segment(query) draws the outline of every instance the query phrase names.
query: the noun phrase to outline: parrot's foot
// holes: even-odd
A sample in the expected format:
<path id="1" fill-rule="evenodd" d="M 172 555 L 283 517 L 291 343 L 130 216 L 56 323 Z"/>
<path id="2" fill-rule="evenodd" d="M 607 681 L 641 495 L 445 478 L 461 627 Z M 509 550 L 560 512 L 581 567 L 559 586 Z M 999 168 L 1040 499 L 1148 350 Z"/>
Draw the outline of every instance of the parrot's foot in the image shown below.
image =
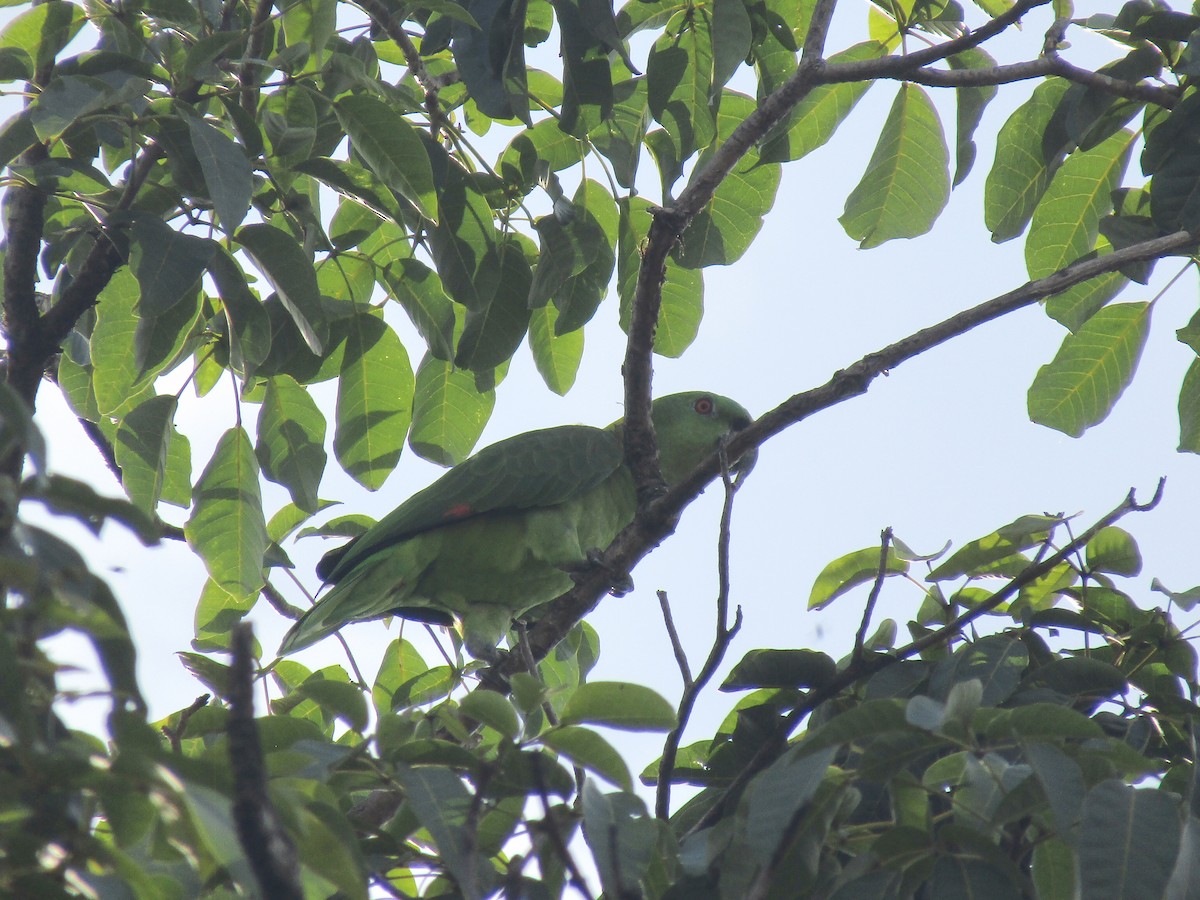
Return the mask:
<path id="1" fill-rule="evenodd" d="M 578 582 L 591 571 L 597 568 L 603 569 L 609 577 L 609 593 L 614 596 L 621 597 L 626 595 L 634 589 L 634 585 L 631 575 L 626 572 L 620 572 L 608 566 L 604 561 L 601 551 L 597 549 L 592 549 L 587 552 L 585 562 L 564 567 L 573 580 Z"/>

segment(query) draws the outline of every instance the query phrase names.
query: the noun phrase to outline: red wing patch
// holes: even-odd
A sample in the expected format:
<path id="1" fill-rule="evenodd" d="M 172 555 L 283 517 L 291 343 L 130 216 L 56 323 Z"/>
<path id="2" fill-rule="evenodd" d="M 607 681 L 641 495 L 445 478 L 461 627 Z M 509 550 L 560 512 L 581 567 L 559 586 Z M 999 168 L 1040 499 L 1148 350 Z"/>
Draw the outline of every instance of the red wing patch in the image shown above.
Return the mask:
<path id="1" fill-rule="evenodd" d="M 461 503 L 449 507 L 443 514 L 443 519 L 451 520 L 464 518 L 472 514 L 473 510 L 469 504 L 465 503 Z"/>

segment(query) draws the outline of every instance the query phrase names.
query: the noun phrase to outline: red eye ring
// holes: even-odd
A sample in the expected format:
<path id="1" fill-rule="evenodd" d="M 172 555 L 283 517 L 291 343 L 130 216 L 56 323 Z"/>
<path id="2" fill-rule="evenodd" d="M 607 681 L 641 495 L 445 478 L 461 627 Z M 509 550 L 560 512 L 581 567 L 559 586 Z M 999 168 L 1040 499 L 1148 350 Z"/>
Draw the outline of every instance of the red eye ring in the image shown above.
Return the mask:
<path id="1" fill-rule="evenodd" d="M 715 405 L 713 399 L 706 396 L 697 399 L 694 403 L 693 407 L 696 412 L 702 415 L 711 415 L 714 411 Z"/>

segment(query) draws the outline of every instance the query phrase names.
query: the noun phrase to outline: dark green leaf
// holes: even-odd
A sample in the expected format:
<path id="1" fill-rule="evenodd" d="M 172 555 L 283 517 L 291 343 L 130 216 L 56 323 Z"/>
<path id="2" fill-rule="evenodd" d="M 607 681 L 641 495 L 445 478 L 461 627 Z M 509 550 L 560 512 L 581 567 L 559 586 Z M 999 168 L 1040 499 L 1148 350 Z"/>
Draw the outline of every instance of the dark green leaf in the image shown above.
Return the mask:
<path id="1" fill-rule="evenodd" d="M 221 227 L 227 233 L 232 234 L 244 217 L 249 208 L 252 188 L 252 170 L 245 152 L 224 133 L 201 119 L 190 116 L 187 121 L 195 153 L 198 160 Z"/>
<path id="2" fill-rule="evenodd" d="M 616 749 L 597 733 L 588 729 L 570 726 L 561 726 L 547 732 L 540 737 L 543 744 L 567 758 L 572 762 L 602 777 L 623 790 L 633 791 L 632 778 L 626 764 Z"/>
<path id="3" fill-rule="evenodd" d="M 309 513 L 316 513 L 318 506 L 318 490 L 326 459 L 324 444 L 326 422 L 320 410 L 306 390 L 285 374 L 268 380 L 258 422 L 255 452 L 266 478 L 287 488 L 296 506 Z"/>
<path id="4" fill-rule="evenodd" d="M 560 718 L 561 724 L 568 725 L 591 723 L 632 731 L 667 731 L 676 724 L 675 710 L 659 694 L 648 688 L 636 684 L 612 682 L 590 682 L 580 686 L 569 698 Z"/>
<path id="5" fill-rule="evenodd" d="M 789 650 L 758 649 L 750 651 L 738 662 L 722 684 L 719 690 L 728 691 L 762 688 L 787 688 L 798 689 L 820 687 L 827 683 L 836 673 L 836 665 L 832 658 L 821 652 L 801 649 Z"/>
<path id="6" fill-rule="evenodd" d="M 349 136 L 356 151 L 382 181 L 410 202 L 422 216 L 434 223 L 438 220 L 438 198 L 434 188 L 432 171 L 428 154 L 412 125 L 383 101 L 363 94 L 352 94 L 340 98 L 335 105 L 338 119 Z"/>
<path id="7" fill-rule="evenodd" d="M 1180 841 L 1179 802 L 1164 791 L 1135 788 L 1115 780 L 1106 780 L 1089 790 L 1084 802 L 1079 842 L 1080 886 L 1084 897 L 1102 897 L 1121 900 L 1162 896 L 1174 864 Z"/>
<path id="8" fill-rule="evenodd" d="M 193 292 L 214 251 L 215 245 L 213 241 L 177 231 L 157 217 L 140 217 L 131 228 L 131 251 L 130 266 L 137 280 L 140 291 L 138 309 L 139 315 L 151 317 L 163 315 L 174 305 Z"/>
<path id="9" fill-rule="evenodd" d="M 273 286 L 311 352 L 319 356 L 324 354 L 329 335 L 328 325 L 321 301 L 311 260 L 296 240 L 286 233 L 268 224 L 255 224 L 239 228 L 236 238 Z"/>

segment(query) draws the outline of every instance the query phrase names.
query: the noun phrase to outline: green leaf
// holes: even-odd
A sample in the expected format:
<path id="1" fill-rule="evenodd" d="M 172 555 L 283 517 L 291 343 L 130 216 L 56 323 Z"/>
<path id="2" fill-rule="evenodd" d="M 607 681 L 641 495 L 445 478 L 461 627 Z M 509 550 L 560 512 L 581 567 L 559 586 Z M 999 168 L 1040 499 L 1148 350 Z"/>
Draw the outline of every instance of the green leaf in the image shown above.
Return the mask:
<path id="1" fill-rule="evenodd" d="M 293 237 L 269 224 L 254 224 L 240 228 L 235 236 L 274 288 L 311 352 L 318 356 L 324 355 L 329 333 L 312 263 L 308 255 Z"/>
<path id="2" fill-rule="evenodd" d="M 561 396 L 566 394 L 574 384 L 584 349 L 584 334 L 582 328 L 559 336 L 555 331 L 555 322 L 558 317 L 558 311 L 551 303 L 532 310 L 528 333 L 528 342 L 537 369 L 548 388 Z"/>
<path id="3" fill-rule="evenodd" d="M 296 694 L 313 701 L 324 710 L 342 720 L 355 731 L 361 733 L 368 723 L 368 715 L 365 693 L 356 685 L 315 675 L 303 682 L 296 690 Z"/>
<path id="4" fill-rule="evenodd" d="M 505 119 L 517 118 L 529 125 L 530 120 L 524 47 L 525 13 L 527 4 L 518 0 L 472 0 L 466 7 L 474 21 L 470 23 L 457 19 L 453 25 L 453 54 L 461 76 L 479 110 L 490 118 Z"/>
<path id="5" fill-rule="evenodd" d="M 948 150 L 938 115 L 927 94 L 918 86 L 904 83 L 899 89 L 863 178 L 851 193 L 840 221 L 849 236 L 858 241 L 864 250 L 892 239 L 915 237 L 928 232 L 949 198 Z"/>
<path id="6" fill-rule="evenodd" d="M 378 490 L 399 460 L 411 420 L 414 401 L 414 378 L 407 353 L 399 338 L 380 316 L 368 313 L 351 316 L 338 389 L 334 452 L 343 469 L 368 490 Z"/>
<path id="7" fill-rule="evenodd" d="M 59 54 L 81 29 L 86 20 L 86 14 L 79 6 L 62 0 L 49 0 L 19 14 L 8 23 L 0 34 L 0 57 L 18 53 L 31 62 L 20 77 L 28 79 L 36 72 L 51 64 Z"/>
<path id="8" fill-rule="evenodd" d="M 619 212 L 610 192 L 595 181 L 583 180 L 573 198 L 573 206 L 576 214 L 569 227 L 578 243 L 584 247 L 583 257 L 571 273 L 553 293 L 552 299 L 560 314 L 555 324 L 556 333 L 561 335 L 577 330 L 590 320 L 608 292 L 615 264 L 614 248 L 618 240 Z"/>
<path id="9" fill-rule="evenodd" d="M 326 422 L 320 410 L 307 391 L 286 374 L 268 380 L 258 422 L 255 452 L 266 478 L 287 488 L 296 506 L 310 514 L 318 510 L 318 490 L 326 460 L 324 445 Z"/>
<path id="10" fill-rule="evenodd" d="M 1180 842 L 1179 800 L 1164 791 L 1135 788 L 1111 778 L 1094 786 L 1085 797 L 1078 847 L 1081 891 L 1083 897 L 1102 897 L 1121 900 L 1162 896 L 1174 864 Z"/>
<path id="11" fill-rule="evenodd" d="M 245 275 L 232 256 L 222 247 L 217 247 L 208 263 L 208 270 L 220 296 L 228 328 L 229 346 L 229 367 L 247 378 L 266 359 L 270 351 L 272 338 L 269 314 L 259 298 L 254 295 L 247 285 Z"/>
<path id="12" fill-rule="evenodd" d="M 1123 177 L 1132 147 L 1133 134 L 1123 129 L 1090 151 L 1073 153 L 1058 170 L 1034 211 L 1025 248 L 1026 265 L 1031 279 L 1043 278 L 1076 261 L 1094 249 L 1102 217 L 1112 209 L 1112 195 Z"/>
<path id="13" fill-rule="evenodd" d="M 985 182 L 984 215 L 986 227 L 992 232 L 992 240 L 998 243 L 1012 239 L 1023 232 L 1070 145 L 1054 139 L 1050 124 L 1070 85 L 1065 79 L 1050 78 L 1037 87 L 1030 99 L 1011 115 L 998 133 L 995 160 Z"/>
<path id="14" fill-rule="evenodd" d="M 642 895 L 640 887 L 645 873 L 650 867 L 658 842 L 654 820 L 648 815 L 640 798 L 630 793 L 602 794 L 594 782 L 588 779 L 582 789 L 582 807 L 584 823 L 584 835 L 595 860 L 605 897 L 630 897 Z"/>
<path id="15" fill-rule="evenodd" d="M 956 685 L 973 680 L 978 680 L 983 688 L 979 704 L 985 707 L 996 706 L 1010 697 L 1017 687 L 1029 663 L 1029 652 L 1020 640 L 1008 635 L 993 635 L 962 645 L 950 656 L 939 661 L 930 676 L 929 693 L 934 699 L 943 700 L 948 698 Z"/>
<path id="16" fill-rule="evenodd" d="M 208 577 L 203 587 L 195 608 L 195 640 L 193 645 L 196 649 L 208 652 L 230 649 L 232 630 L 253 608 L 257 600 L 257 595 L 238 596 L 230 593 Z M 185 660 L 184 665 L 197 677 L 205 680 L 197 669 Z M 226 695 L 224 683 L 215 689 L 221 697 Z M 180 653 L 181 659 L 190 655 Z M 201 655 L 200 660 L 209 660 Z"/>
<path id="17" fill-rule="evenodd" d="M 453 299 L 469 309 L 484 307 L 494 291 L 494 282 L 479 277 L 483 261 L 489 257 L 494 259 L 500 236 L 493 223 L 493 213 L 476 184 L 456 162 L 447 159 L 445 181 L 441 184 L 438 198 L 440 218 L 429 234 L 429 248 L 446 293 Z"/>
<path id="18" fill-rule="evenodd" d="M 143 316 L 160 316 L 194 290 L 214 251 L 214 241 L 179 232 L 157 217 L 140 217 L 131 228 L 130 267 L 137 279 L 140 292 L 137 311 Z"/>
<path id="19" fill-rule="evenodd" d="M 496 877 L 495 872 L 484 858 L 470 850 L 471 844 L 466 829 L 467 818 L 471 813 L 474 800 L 458 775 L 448 769 L 429 766 L 411 768 L 400 765 L 393 770 L 393 776 L 403 789 L 406 800 L 420 824 L 430 833 L 441 860 L 459 883 L 474 885 L 477 898 L 487 896 Z"/>
<path id="20" fill-rule="evenodd" d="M 560 717 L 561 724 L 568 725 L 590 723 L 631 731 L 667 731 L 676 725 L 675 711 L 668 702 L 653 690 L 636 684 L 612 682 L 590 682 L 581 685 L 569 699 Z"/>
<path id="21" fill-rule="evenodd" d="M 794 747 L 753 778 L 740 799 L 734 827 L 734 847 L 739 851 L 746 853 L 759 865 L 766 866 L 779 851 L 781 843 L 789 833 L 789 826 L 807 803 L 811 801 L 820 787 L 837 751 L 836 747 L 831 746 L 812 752 L 802 747 Z"/>
<path id="22" fill-rule="evenodd" d="M 1032 421 L 1078 437 L 1088 428 L 1105 419 L 1131 379 L 1147 337 L 1152 306 L 1147 303 L 1129 303 L 1107 306 L 1091 317 L 1077 332 L 1066 337 L 1054 360 L 1040 369 L 1028 393 L 1029 414 Z"/>
<path id="23" fill-rule="evenodd" d="M 622 757 L 613 746 L 597 733 L 588 729 L 570 726 L 560 726 L 545 733 L 540 738 L 543 744 L 580 766 L 596 774 L 625 791 L 633 791 L 632 777 Z"/>
<path id="24" fill-rule="evenodd" d="M 734 667 L 720 687 L 720 691 L 729 691 L 762 688 L 781 688 L 798 689 L 820 687 L 829 682 L 836 673 L 836 665 L 832 658 L 821 652 L 801 649 L 785 650 L 761 649 L 749 651 Z"/>
<path id="25" fill-rule="evenodd" d="M 187 122 L 194 150 L 222 229 L 231 234 L 241 222 L 249 208 L 252 190 L 252 169 L 245 152 L 222 131 L 200 118 L 188 117 Z"/>
<path id="26" fill-rule="evenodd" d="M 1116 526 L 1109 526 L 1098 532 L 1086 546 L 1086 558 L 1088 572 L 1104 572 L 1130 577 L 1140 574 L 1142 567 L 1142 558 L 1136 542 L 1128 532 Z"/>
<path id="27" fill-rule="evenodd" d="M 1127 278 L 1118 272 L 1112 272 L 1089 279 L 1047 299 L 1045 309 L 1049 316 L 1072 331 L 1077 331 L 1095 313 L 1118 295 L 1129 283 Z M 1102 237 L 1100 244 L 1105 243 Z"/>
<path id="28" fill-rule="evenodd" d="M 698 268 L 710 265 L 728 265 L 741 258 L 762 226 L 762 217 L 772 208 L 781 175 L 781 167 L 774 164 L 756 165 L 757 160 L 754 152 L 748 152 L 741 161 L 721 182 L 710 201 L 693 219 L 684 231 L 676 248 L 675 259 L 684 268 Z M 722 97 L 717 123 L 719 141 L 727 140 L 731 133 L 757 106 L 752 98 L 726 89 Z M 697 164 L 701 169 L 711 157 L 711 151 L 702 155 Z"/>
<path id="29" fill-rule="evenodd" d="M 485 306 L 468 310 L 455 357 L 455 366 L 478 372 L 486 372 L 507 361 L 519 346 L 527 331 L 530 319 L 528 299 L 533 275 L 518 242 L 506 241 L 497 248 L 497 258 L 492 261 L 493 294 Z"/>
<path id="30" fill-rule="evenodd" d="M 827 143 L 874 82 L 868 80 L 815 86 L 781 123 L 770 131 L 760 150 L 760 162 L 765 163 L 780 163 L 797 160 Z M 886 46 L 875 41 L 867 41 L 830 56 L 828 63 L 855 62 L 879 58 L 887 53 Z"/>
<path id="31" fill-rule="evenodd" d="M 1182 452 L 1200 453 L 1200 358 L 1193 360 L 1186 373 L 1181 386 L 1178 403 L 1178 413 L 1180 425 L 1180 437 L 1178 449 Z"/>
<path id="32" fill-rule="evenodd" d="M 713 38 L 708 17 L 680 12 L 675 15 L 649 52 L 646 69 L 648 107 L 655 120 L 662 124 L 676 146 L 679 158 L 686 159 L 698 150 L 706 149 L 713 141 L 718 131 L 710 100 L 714 93 L 713 74 Z"/>
<path id="33" fill-rule="evenodd" d="M 139 318 L 135 310 L 138 297 L 138 286 L 133 274 L 127 267 L 117 270 L 98 298 L 96 323 L 90 341 L 95 399 L 99 412 L 110 417 L 120 417 L 144 398 L 145 384 L 137 363 L 134 340 Z"/>
<path id="34" fill-rule="evenodd" d="M 147 513 L 153 513 L 163 493 L 171 458 L 168 451 L 172 442 L 180 438 L 172 423 L 179 403 L 174 396 L 168 394 L 151 397 L 126 414 L 118 427 L 114 449 L 123 485 L 130 499 Z"/>
<path id="35" fill-rule="evenodd" d="M 1034 848 L 1032 859 L 1032 878 L 1039 900 L 1073 900 L 1078 896 L 1076 863 L 1074 851 L 1066 841 L 1056 838 L 1052 838 L 1038 843 Z"/>
<path id="36" fill-rule="evenodd" d="M 602 121 L 589 133 L 589 139 L 593 147 L 611 163 L 614 176 L 620 186 L 630 189 L 634 187 L 638 165 L 641 159 L 645 135 L 651 121 L 648 108 L 646 84 L 644 77 L 624 81 L 614 85 L 614 103 L 611 116 Z"/>
<path id="37" fill-rule="evenodd" d="M 1045 540 L 1054 526 L 1063 520 L 1056 517 L 1038 516 L 1023 516 L 993 533 L 966 544 L 928 574 L 925 579 L 930 582 L 946 581 L 965 575 L 976 575 L 998 562 L 1028 549 Z"/>
<path id="38" fill-rule="evenodd" d="M 382 181 L 410 202 L 424 218 L 436 223 L 438 219 L 438 197 L 435 191 L 429 155 L 412 125 L 383 101 L 364 94 L 349 94 L 338 99 L 335 104 L 335 111 L 355 150 Z"/>
<path id="39" fill-rule="evenodd" d="M 493 729 L 509 740 L 516 740 L 521 732 L 521 722 L 516 710 L 508 699 L 496 692 L 485 690 L 477 690 L 470 693 L 463 698 L 460 704 L 460 712 Z"/>
<path id="40" fill-rule="evenodd" d="M 258 592 L 264 583 L 262 570 L 263 558 L 269 543 L 261 502 L 258 465 L 249 438 L 243 429 L 235 426 L 222 435 L 210 460 L 193 489 L 193 510 L 184 530 L 189 544 L 203 560 L 213 580 L 224 590 L 237 596 L 245 597 Z"/>
<path id="41" fill-rule="evenodd" d="M 875 581 L 879 574 L 881 551 L 877 547 L 852 552 L 828 564 L 818 576 L 810 593 L 808 605 L 809 610 L 823 608 L 839 596 L 861 584 Z M 884 575 L 908 573 L 908 562 L 898 557 L 894 549 L 889 547 L 884 569 Z"/>
<path id="42" fill-rule="evenodd" d="M 427 356 L 418 367 L 413 403 L 413 420 L 409 443 L 417 455 L 443 466 L 457 465 L 469 456 L 490 416 L 495 403 L 495 390 L 479 391 L 473 374 L 454 367 L 452 363 Z"/>
<path id="43" fill-rule="evenodd" d="M 956 89 L 957 110 L 956 165 L 953 187 L 964 181 L 973 166 L 977 151 L 973 135 L 981 120 L 985 108 L 996 96 L 998 89 L 994 84 L 977 87 L 961 87 Z M 977 47 L 948 57 L 947 61 L 952 70 L 987 69 L 994 68 L 997 64 L 995 59 L 982 49 Z"/>
<path id="44" fill-rule="evenodd" d="M 454 314 L 450 299 L 445 294 L 440 279 L 434 271 L 417 259 L 401 259 L 387 266 L 381 277 L 392 298 L 401 305 L 435 357 L 444 361 L 451 359 L 454 325 Z"/>

